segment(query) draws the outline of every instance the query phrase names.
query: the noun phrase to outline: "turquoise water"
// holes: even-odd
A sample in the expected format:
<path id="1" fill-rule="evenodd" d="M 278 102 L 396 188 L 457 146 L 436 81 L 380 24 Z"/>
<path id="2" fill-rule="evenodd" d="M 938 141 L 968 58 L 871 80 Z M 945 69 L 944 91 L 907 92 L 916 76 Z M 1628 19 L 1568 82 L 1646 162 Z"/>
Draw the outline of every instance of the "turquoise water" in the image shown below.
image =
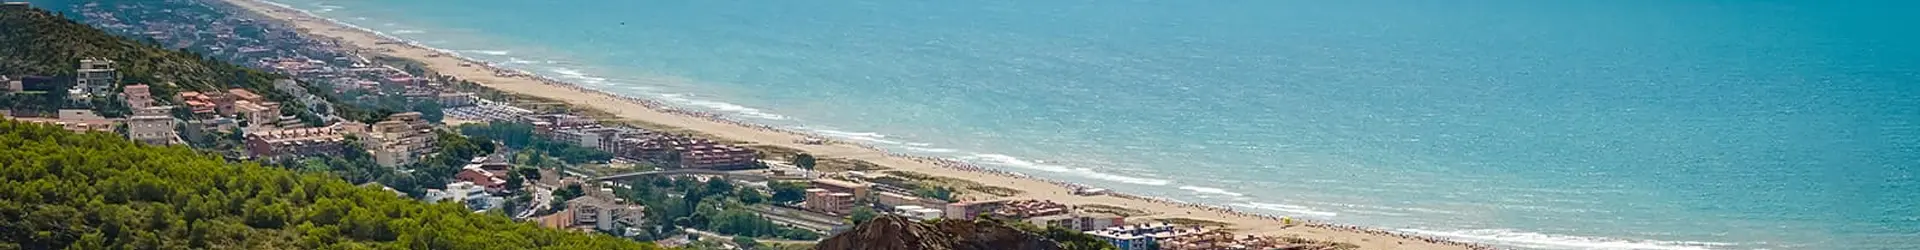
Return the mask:
<path id="1" fill-rule="evenodd" d="M 1315 218 L 1534 249 L 1917 249 L 1920 239 L 1920 39 L 1917 2 L 1733 1 L 1006 1 L 739 1 L 275 0 L 328 17 L 436 47 L 605 90 L 721 112 L 743 120 L 793 127 L 912 153 L 954 157 L 1039 176 L 1109 187 L 1117 190 L 1281 215 Z"/>

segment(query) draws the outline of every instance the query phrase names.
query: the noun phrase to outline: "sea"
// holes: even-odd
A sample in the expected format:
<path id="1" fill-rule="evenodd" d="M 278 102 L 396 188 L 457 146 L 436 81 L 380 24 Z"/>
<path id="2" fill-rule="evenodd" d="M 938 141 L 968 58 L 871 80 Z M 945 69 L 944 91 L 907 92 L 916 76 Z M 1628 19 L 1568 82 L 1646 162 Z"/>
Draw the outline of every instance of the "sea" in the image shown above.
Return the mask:
<path id="1" fill-rule="evenodd" d="M 1651 0 L 1298 1 L 1040 0 L 910 1 L 571 0 L 271 0 L 313 14 L 465 56 L 613 92 L 913 154 L 955 158 L 994 168 L 1136 194 L 1525 249 L 1920 249 L 1920 26 L 1920 1 Z"/>

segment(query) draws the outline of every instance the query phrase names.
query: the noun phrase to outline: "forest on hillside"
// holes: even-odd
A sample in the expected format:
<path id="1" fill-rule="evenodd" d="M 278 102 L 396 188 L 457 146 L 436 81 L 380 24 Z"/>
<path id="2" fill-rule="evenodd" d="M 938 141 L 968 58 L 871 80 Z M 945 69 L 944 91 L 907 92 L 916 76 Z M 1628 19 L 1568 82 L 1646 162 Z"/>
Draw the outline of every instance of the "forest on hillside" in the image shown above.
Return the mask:
<path id="1" fill-rule="evenodd" d="M 476 214 L 456 204 L 424 204 L 378 188 L 354 186 L 336 177 L 315 173 L 302 173 L 250 163 L 233 163 L 183 147 L 156 147 L 140 145 L 109 133 L 73 133 L 56 127 L 0 120 L 0 168 L 0 249 L 170 249 L 193 248 L 228 249 L 658 249 L 651 245 L 603 235 L 540 228 L 532 224 L 516 222 L 496 214 Z"/>

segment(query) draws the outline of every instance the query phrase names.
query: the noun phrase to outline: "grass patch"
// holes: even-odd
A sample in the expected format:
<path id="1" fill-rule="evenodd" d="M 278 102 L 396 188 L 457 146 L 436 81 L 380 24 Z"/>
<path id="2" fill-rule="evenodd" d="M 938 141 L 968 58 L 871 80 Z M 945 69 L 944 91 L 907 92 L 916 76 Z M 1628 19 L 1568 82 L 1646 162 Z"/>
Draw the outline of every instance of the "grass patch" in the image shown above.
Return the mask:
<path id="1" fill-rule="evenodd" d="M 1088 212 L 1109 214 L 1127 217 L 1131 217 L 1147 215 L 1148 213 L 1144 211 L 1130 208 L 1101 204 L 1090 204 L 1088 205 L 1084 205 L 1078 206 L 1079 209 Z"/>
<path id="2" fill-rule="evenodd" d="M 985 185 L 974 181 L 948 177 L 934 176 L 915 172 L 903 171 L 887 171 L 886 174 L 904 179 L 912 180 L 924 183 L 930 183 L 934 185 L 947 188 L 958 191 L 969 191 L 982 194 L 986 194 L 1001 197 L 1013 196 L 1024 192 L 1019 190 L 1005 187 Z"/>

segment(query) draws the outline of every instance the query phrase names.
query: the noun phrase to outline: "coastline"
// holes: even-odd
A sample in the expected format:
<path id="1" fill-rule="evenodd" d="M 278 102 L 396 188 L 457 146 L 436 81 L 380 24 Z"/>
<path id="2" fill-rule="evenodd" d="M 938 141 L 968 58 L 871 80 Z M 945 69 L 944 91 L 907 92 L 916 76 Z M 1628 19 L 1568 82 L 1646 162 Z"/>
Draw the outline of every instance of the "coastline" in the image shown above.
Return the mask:
<path id="1" fill-rule="evenodd" d="M 1129 195 L 1080 196 L 1071 194 L 1071 184 L 1037 179 L 1013 173 L 978 168 L 958 161 L 893 153 L 873 147 L 851 143 L 805 144 L 799 142 L 809 138 L 821 137 L 768 126 L 731 121 L 712 115 L 676 109 L 659 102 L 615 95 L 516 70 L 494 67 L 492 63 L 459 57 L 448 51 L 426 47 L 311 15 L 303 11 L 260 0 L 221 0 L 260 15 L 282 21 L 310 36 L 332 38 L 341 45 L 363 52 L 415 60 L 442 74 L 474 82 L 499 91 L 550 99 L 578 107 L 596 110 L 622 118 L 699 132 L 716 137 L 760 145 L 797 149 L 825 158 L 839 158 L 868 162 L 895 170 L 973 181 L 985 185 L 1017 189 L 1025 192 L 1006 198 L 1050 200 L 1071 205 L 1109 205 L 1148 211 L 1149 215 L 1135 217 L 1144 219 L 1188 218 L 1228 223 L 1230 229 L 1249 234 L 1285 236 L 1350 243 L 1365 249 L 1472 249 L 1479 246 L 1405 235 L 1377 229 L 1331 224 L 1287 224 L 1278 217 L 1239 212 L 1228 208 L 1179 203 Z"/>

